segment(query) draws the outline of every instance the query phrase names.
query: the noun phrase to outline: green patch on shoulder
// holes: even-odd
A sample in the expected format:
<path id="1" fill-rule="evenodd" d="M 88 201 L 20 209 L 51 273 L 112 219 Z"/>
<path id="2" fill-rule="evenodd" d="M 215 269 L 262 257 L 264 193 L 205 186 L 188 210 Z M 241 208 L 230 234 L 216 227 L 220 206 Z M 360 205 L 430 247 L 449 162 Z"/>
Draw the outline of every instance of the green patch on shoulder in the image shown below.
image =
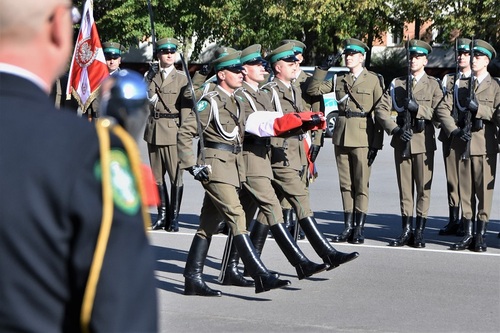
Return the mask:
<path id="1" fill-rule="evenodd" d="M 245 102 L 246 100 L 243 96 L 237 95 L 236 94 L 236 98 L 241 102 Z"/>
<path id="2" fill-rule="evenodd" d="M 112 149 L 110 152 L 110 168 L 111 184 L 113 196 L 113 200 L 116 207 L 126 214 L 131 215 L 137 214 L 140 208 L 140 199 L 133 174 L 132 173 L 128 157 L 126 155 L 121 149 Z M 94 172 L 97 179 L 102 180 L 102 174 L 101 163 L 99 160 L 95 166 Z"/>
<path id="3" fill-rule="evenodd" d="M 202 100 L 197 103 L 197 107 L 196 108 L 198 112 L 201 112 L 205 110 L 209 104 L 207 101 L 203 100 Z"/>

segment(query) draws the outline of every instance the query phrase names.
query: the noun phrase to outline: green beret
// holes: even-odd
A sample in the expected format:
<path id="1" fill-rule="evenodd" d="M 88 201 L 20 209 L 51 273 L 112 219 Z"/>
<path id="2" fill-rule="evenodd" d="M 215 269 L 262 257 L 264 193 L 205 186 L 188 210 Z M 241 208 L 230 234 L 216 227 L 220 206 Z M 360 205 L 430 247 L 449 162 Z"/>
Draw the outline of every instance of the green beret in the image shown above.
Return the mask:
<path id="1" fill-rule="evenodd" d="M 432 49 L 432 47 L 427 43 L 421 40 L 413 39 L 409 41 L 409 50 L 410 54 L 422 54 L 427 56 L 427 55 L 431 53 Z"/>
<path id="2" fill-rule="evenodd" d="M 293 47 L 295 53 L 304 53 L 302 52 L 306 49 L 306 45 L 303 43 L 297 40 L 287 39 L 283 40 L 282 40 L 280 44 L 283 45 L 288 43 L 292 43 L 294 45 L 294 49 Z"/>
<path id="3" fill-rule="evenodd" d="M 494 48 L 488 43 L 483 40 L 477 39 L 473 41 L 473 49 L 475 53 L 478 52 L 487 56 L 490 60 L 496 57 L 496 52 Z"/>
<path id="4" fill-rule="evenodd" d="M 212 63 L 214 67 L 216 72 L 226 69 L 237 72 L 239 71 L 243 71 L 244 69 L 240 62 L 241 51 L 237 51 L 218 58 L 213 61 Z"/>
<path id="5" fill-rule="evenodd" d="M 349 38 L 343 41 L 344 49 L 343 53 L 360 53 L 365 54 L 369 49 L 369 48 L 366 44 L 361 41 L 357 39 L 351 38 Z"/>
<path id="6" fill-rule="evenodd" d="M 457 49 L 458 52 L 462 51 L 463 52 L 468 52 L 470 51 L 470 47 L 471 39 L 465 38 L 458 38 L 457 41 L 456 45 Z"/>
<path id="7" fill-rule="evenodd" d="M 114 42 L 106 42 L 102 44 L 104 54 L 112 55 L 116 55 L 121 56 L 122 52 L 124 52 L 125 49 L 124 48 L 121 44 Z"/>
<path id="8" fill-rule="evenodd" d="M 241 63 L 244 64 L 251 62 L 255 62 L 260 61 L 260 62 L 264 62 L 266 61 L 262 58 L 261 51 L 261 45 L 259 44 L 254 44 L 242 50 L 241 55 Z"/>
<path id="9" fill-rule="evenodd" d="M 273 64 L 281 60 L 288 62 L 295 62 L 299 60 L 295 57 L 294 44 L 292 43 L 286 43 L 273 50 L 268 56 L 269 61 Z"/>
<path id="10" fill-rule="evenodd" d="M 177 51 L 178 45 L 180 44 L 179 40 L 178 40 L 174 38 L 164 38 L 157 41 L 157 51 L 160 50 L 166 50 Z"/>
<path id="11" fill-rule="evenodd" d="M 216 59 L 229 54 L 237 51 L 236 49 L 229 47 L 222 46 L 217 48 L 214 53 Z"/>

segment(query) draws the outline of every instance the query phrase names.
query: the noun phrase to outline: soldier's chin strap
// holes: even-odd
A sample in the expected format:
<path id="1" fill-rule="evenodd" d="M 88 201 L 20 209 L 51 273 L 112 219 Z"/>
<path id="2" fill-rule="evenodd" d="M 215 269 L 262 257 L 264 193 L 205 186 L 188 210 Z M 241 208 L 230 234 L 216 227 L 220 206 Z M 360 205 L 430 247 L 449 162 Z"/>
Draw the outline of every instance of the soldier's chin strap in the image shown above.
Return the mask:
<path id="1" fill-rule="evenodd" d="M 122 141 L 130 161 L 131 166 L 141 198 L 144 198 L 145 190 L 141 172 L 139 152 L 134 140 L 130 136 L 121 126 L 115 125 L 107 118 L 101 118 L 96 121 L 96 128 L 99 141 L 99 146 L 102 177 L 102 194 L 103 198 L 102 219 L 96 246 L 94 253 L 84 294 L 81 308 L 80 323 L 82 332 L 86 333 L 90 332 L 89 326 L 99 279 L 112 225 L 114 206 L 111 182 L 110 165 L 110 130 Z M 148 226 L 151 225 L 150 217 L 147 211 L 143 200 L 141 200 L 141 210 L 143 218 L 145 233 Z"/>

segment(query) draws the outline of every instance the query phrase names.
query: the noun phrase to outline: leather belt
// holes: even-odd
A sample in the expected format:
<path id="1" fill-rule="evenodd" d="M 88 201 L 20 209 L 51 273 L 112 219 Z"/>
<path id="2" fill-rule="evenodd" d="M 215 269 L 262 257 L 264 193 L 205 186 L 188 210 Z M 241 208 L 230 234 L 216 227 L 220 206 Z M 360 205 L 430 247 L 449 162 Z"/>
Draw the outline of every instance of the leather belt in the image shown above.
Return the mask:
<path id="1" fill-rule="evenodd" d="M 369 116 L 369 113 L 361 112 L 355 112 L 350 110 L 346 110 L 344 116 L 347 118 L 356 117 L 361 118 L 365 118 Z M 340 114 L 339 116 L 341 116 Z"/>
<path id="2" fill-rule="evenodd" d="M 151 116 L 155 119 L 163 118 L 167 118 L 172 119 L 179 118 L 179 113 L 162 113 L 155 111 L 153 112 L 151 112 Z"/>
<path id="3" fill-rule="evenodd" d="M 266 146 L 270 146 L 270 138 L 268 137 L 247 136 L 246 136 L 244 139 L 243 145 L 249 145 Z"/>
<path id="4" fill-rule="evenodd" d="M 232 152 L 233 154 L 237 154 L 241 152 L 242 150 L 242 146 L 240 145 L 234 145 L 223 143 L 213 142 L 209 141 L 205 141 L 204 147 L 207 148 L 211 148 L 226 151 Z"/>

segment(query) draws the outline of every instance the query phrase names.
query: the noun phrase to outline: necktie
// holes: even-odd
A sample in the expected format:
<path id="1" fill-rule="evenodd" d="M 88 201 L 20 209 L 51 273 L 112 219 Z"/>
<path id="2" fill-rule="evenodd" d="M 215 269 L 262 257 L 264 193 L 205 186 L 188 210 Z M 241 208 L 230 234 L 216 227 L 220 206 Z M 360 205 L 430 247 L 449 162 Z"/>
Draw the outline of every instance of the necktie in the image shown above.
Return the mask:
<path id="1" fill-rule="evenodd" d="M 412 81 L 412 89 L 414 89 L 417 83 L 417 82 L 416 78 L 413 78 Z"/>

